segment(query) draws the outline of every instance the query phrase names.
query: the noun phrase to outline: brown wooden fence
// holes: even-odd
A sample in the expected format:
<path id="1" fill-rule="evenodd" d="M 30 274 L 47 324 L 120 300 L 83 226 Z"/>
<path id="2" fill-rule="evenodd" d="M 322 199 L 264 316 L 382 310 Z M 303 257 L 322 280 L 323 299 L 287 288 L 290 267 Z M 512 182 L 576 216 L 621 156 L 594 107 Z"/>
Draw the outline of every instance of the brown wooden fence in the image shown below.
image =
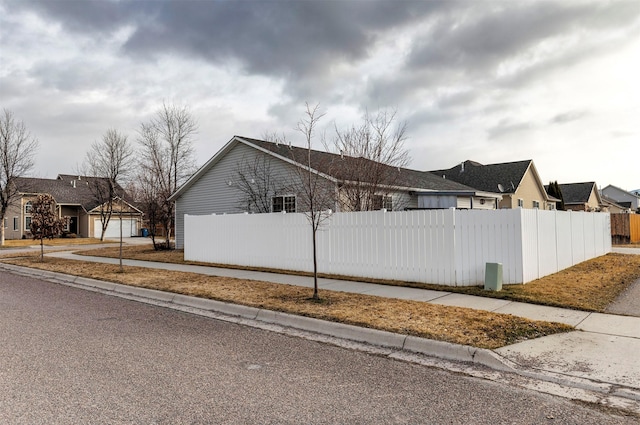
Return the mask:
<path id="1" fill-rule="evenodd" d="M 624 244 L 640 242 L 640 214 L 611 214 L 611 228 L 612 244 Z"/>

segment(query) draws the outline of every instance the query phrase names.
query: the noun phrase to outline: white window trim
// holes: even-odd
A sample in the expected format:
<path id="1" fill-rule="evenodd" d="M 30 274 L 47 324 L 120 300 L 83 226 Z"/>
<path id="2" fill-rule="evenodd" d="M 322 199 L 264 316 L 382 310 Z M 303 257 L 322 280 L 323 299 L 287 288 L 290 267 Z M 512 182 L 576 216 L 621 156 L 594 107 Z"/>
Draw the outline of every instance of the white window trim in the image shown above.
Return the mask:
<path id="1" fill-rule="evenodd" d="M 393 197 L 394 196 L 390 195 L 378 194 L 380 195 L 374 195 L 374 207 L 376 206 L 375 204 L 377 200 L 378 199 L 375 198 L 380 197 L 380 206 L 379 210 L 393 211 Z"/>
<path id="2" fill-rule="evenodd" d="M 282 195 L 272 196 L 271 201 L 271 212 L 280 212 L 284 211 L 288 213 L 293 213 L 297 212 L 297 197 L 293 194 L 284 194 L 286 195 Z M 282 208 L 284 208 L 280 211 L 274 211 L 274 200 L 277 198 L 282 198 Z M 286 211 L 286 198 L 293 198 L 293 211 Z"/>

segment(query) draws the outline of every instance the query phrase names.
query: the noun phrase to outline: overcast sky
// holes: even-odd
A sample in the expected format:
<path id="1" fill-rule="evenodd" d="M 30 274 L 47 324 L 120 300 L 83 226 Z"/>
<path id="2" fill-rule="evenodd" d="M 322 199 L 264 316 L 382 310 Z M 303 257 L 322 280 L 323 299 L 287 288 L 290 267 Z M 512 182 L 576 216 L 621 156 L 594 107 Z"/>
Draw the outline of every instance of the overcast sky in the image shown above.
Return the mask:
<path id="1" fill-rule="evenodd" d="M 329 130 L 357 122 L 365 110 L 393 109 L 408 126 L 406 146 L 412 158 L 411 168 L 425 170 L 449 168 L 468 158 L 485 164 L 533 159 L 544 183 L 557 179 L 561 183 L 596 181 L 601 188 L 611 183 L 627 190 L 640 189 L 640 0 L 481 1 L 326 0 L 288 1 L 61 1 L 0 0 L 0 106 L 13 112 L 41 142 L 33 175 L 54 178 L 60 173 L 75 173 L 89 146 L 111 128 L 117 128 L 135 142 L 137 129 L 165 102 L 188 106 L 199 123 L 196 145 L 198 166 L 205 162 L 235 135 L 259 138 L 270 132 L 285 132 L 295 145 L 303 142 L 293 130 L 303 113 L 305 102 L 319 104 L 326 114 L 320 124 Z"/>

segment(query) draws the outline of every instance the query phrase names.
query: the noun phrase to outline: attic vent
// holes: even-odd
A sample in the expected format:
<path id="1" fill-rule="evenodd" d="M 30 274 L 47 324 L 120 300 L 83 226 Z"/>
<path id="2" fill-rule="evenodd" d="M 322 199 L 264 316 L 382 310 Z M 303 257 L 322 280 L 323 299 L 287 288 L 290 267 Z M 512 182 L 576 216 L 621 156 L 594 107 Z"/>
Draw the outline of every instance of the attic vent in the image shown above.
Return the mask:
<path id="1" fill-rule="evenodd" d="M 463 173 L 465 171 L 464 168 L 464 162 L 463 162 L 459 165 L 461 165 L 461 168 L 460 173 Z"/>
<path id="2" fill-rule="evenodd" d="M 71 182 L 72 187 L 75 188 L 76 188 L 76 182 L 77 181 L 73 180 Z"/>

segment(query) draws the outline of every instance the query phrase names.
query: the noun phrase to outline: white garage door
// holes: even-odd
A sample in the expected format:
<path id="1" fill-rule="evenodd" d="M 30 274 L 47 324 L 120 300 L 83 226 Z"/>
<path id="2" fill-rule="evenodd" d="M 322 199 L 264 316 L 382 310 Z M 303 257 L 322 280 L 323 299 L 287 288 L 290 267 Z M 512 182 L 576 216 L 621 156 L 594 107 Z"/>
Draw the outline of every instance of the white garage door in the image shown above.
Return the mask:
<path id="1" fill-rule="evenodd" d="M 137 220 L 128 219 L 122 219 L 122 233 L 123 237 L 138 236 Z M 105 233 L 105 238 L 120 238 L 120 220 L 116 217 L 112 217 L 109 222 L 107 229 Z M 94 237 L 100 238 L 102 228 L 100 219 L 94 219 Z"/>

